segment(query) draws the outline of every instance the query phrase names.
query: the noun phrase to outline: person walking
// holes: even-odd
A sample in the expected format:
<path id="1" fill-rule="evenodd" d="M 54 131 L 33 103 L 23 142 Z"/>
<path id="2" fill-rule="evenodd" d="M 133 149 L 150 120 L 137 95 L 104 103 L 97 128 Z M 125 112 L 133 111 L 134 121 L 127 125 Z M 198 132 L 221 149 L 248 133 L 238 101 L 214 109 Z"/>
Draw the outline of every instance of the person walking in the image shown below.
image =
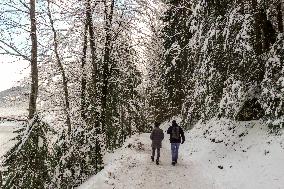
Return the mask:
<path id="1" fill-rule="evenodd" d="M 156 164 L 159 165 L 160 151 L 161 146 L 162 148 L 162 140 L 164 139 L 164 135 L 163 130 L 159 128 L 160 123 L 156 122 L 155 121 L 155 126 L 152 131 L 150 137 L 150 138 L 152 141 L 152 146 L 151 144 L 152 150 L 152 154 L 151 159 L 154 163 L 155 153 L 156 149 L 157 151 L 157 155 Z"/>
<path id="2" fill-rule="evenodd" d="M 172 124 L 169 128 L 168 127 L 167 134 L 170 134 L 171 151 L 172 157 L 172 165 L 175 165 L 177 163 L 178 157 L 178 152 L 180 144 L 180 143 L 183 144 L 185 140 L 184 132 L 182 128 L 176 123 L 176 120 L 174 120 L 173 119 Z"/>

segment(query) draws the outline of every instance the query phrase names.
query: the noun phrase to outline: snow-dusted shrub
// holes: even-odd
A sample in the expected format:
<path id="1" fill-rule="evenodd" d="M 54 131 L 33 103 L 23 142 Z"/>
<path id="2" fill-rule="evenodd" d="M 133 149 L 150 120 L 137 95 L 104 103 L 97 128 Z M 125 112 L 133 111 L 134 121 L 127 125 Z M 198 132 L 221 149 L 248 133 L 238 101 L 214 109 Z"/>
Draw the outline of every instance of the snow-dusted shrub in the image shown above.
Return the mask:
<path id="1" fill-rule="evenodd" d="M 243 82 L 239 80 L 232 75 L 225 83 L 225 87 L 223 90 L 223 96 L 220 102 L 220 116 L 222 116 L 233 119 L 234 118 L 235 118 L 240 108 L 242 103 L 244 102 L 245 96 L 244 86 Z"/>

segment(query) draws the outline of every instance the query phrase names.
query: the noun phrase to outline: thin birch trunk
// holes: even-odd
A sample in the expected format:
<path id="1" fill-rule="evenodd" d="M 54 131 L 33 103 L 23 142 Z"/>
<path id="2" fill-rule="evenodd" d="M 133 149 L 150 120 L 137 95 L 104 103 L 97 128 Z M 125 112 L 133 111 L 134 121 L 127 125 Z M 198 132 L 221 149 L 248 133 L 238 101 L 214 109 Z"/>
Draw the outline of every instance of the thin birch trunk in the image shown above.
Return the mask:
<path id="1" fill-rule="evenodd" d="M 54 22 L 52 18 L 50 7 L 50 0 L 48 0 L 48 15 L 52 30 L 53 34 L 54 46 L 54 51 L 56 58 L 56 60 L 62 76 L 62 80 L 64 93 L 65 106 L 64 110 L 66 115 L 66 123 L 68 127 L 68 132 L 70 135 L 71 131 L 71 126 L 70 111 L 70 107 L 68 89 L 68 81 L 65 72 L 64 68 L 59 55 L 58 48 L 57 33 L 54 27 Z"/>

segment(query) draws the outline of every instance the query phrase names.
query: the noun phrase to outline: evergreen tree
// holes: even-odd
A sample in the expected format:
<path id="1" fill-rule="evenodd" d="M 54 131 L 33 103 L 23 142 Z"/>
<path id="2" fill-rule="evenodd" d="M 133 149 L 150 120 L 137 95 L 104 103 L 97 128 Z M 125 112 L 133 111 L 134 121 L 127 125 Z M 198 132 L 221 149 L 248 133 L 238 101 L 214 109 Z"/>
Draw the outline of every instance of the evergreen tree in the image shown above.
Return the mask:
<path id="1" fill-rule="evenodd" d="M 175 115 L 180 113 L 181 111 L 182 104 L 185 98 L 185 92 L 186 88 L 187 76 L 192 74 L 193 70 L 194 63 L 190 60 L 189 55 L 189 51 L 188 44 L 191 37 L 190 27 L 189 23 L 187 19 L 191 14 L 191 6 L 190 2 L 183 0 L 174 1 L 170 0 L 171 1 L 166 1 L 167 9 L 162 19 L 165 22 L 163 30 L 162 37 L 164 41 L 165 56 L 164 61 L 162 64 L 161 80 L 163 83 L 163 88 L 166 94 L 166 103 L 169 111 L 171 115 Z"/>
<path id="2" fill-rule="evenodd" d="M 112 53 L 111 52 L 112 57 L 109 81 L 109 94 L 107 100 L 107 111 L 106 134 L 106 141 L 107 149 L 112 150 L 122 145 L 122 143 L 127 137 L 132 135 L 135 132 L 140 132 L 144 131 L 145 122 L 143 121 L 143 117 L 140 117 L 139 113 L 141 106 L 140 108 L 141 97 L 137 88 L 141 83 L 141 73 L 137 69 L 135 63 L 139 60 L 136 52 L 129 43 L 130 37 L 125 31 L 124 37 L 120 38 L 119 43 L 114 42 Z"/>
<path id="3" fill-rule="evenodd" d="M 34 188 L 39 189 L 46 188 L 50 180 L 50 156 L 48 148 L 47 132 L 48 133 L 51 131 L 49 125 L 44 122 L 36 115 L 29 123 L 22 128 L 16 131 L 18 134 L 13 140 L 17 141 L 14 147 L 4 155 L 3 168 L 4 166 L 3 177 L 4 178 L 3 187 L 4 189 L 17 188 Z"/>
<path id="4" fill-rule="evenodd" d="M 54 152 L 52 168 L 54 171 L 52 175 L 52 181 L 49 187 L 56 188 L 72 188 L 78 186 L 84 182 L 89 176 L 98 173 L 103 167 L 102 155 L 103 148 L 102 141 L 99 136 L 95 131 L 80 127 L 77 127 L 77 129 L 69 135 L 65 132 L 62 132 L 61 136 L 57 141 L 53 149 Z"/>
<path id="5" fill-rule="evenodd" d="M 283 27 L 281 24 L 282 12 L 280 2 L 252 1 L 241 1 L 243 0 L 229 1 L 225 0 L 219 1 L 198 1 L 192 0 L 188 6 L 187 11 L 182 11 L 186 4 L 184 1 L 165 1 L 169 8 L 165 12 L 164 20 L 163 36 L 165 52 L 164 51 L 165 59 L 161 71 L 162 88 L 165 92 L 166 99 L 173 99 L 174 94 L 173 90 L 183 91 L 184 97 L 180 96 L 175 102 L 183 105 L 182 111 L 184 123 L 189 127 L 199 120 L 206 120 L 216 116 L 222 116 L 235 119 L 241 115 L 245 109 L 246 114 L 253 115 L 254 113 L 253 107 L 258 107 L 259 115 L 262 115 L 263 109 L 269 109 L 261 99 L 266 99 L 260 94 L 269 94 L 261 92 L 261 86 L 267 85 L 267 77 L 271 71 L 265 64 L 271 64 L 271 59 L 267 62 L 271 56 L 279 58 L 273 60 L 280 60 L 280 57 L 274 45 L 281 49 L 276 42 L 276 26 L 278 26 L 278 31 L 281 32 Z M 275 104 L 268 107 L 275 106 L 274 113 L 268 117 L 278 120 L 282 114 L 277 110 L 281 110 L 281 100 L 278 98 L 270 101 L 270 103 Z M 179 73 L 178 69 L 171 72 L 171 67 L 182 68 L 184 75 L 183 82 L 174 75 Z M 276 81 L 281 80 L 281 72 L 278 72 Z M 175 79 L 180 85 L 182 88 L 172 84 Z M 279 71 L 283 66 L 276 62 L 274 66 L 279 65 Z M 184 67 L 178 67 L 180 60 Z M 161 105 L 163 97 L 158 97 Z M 278 86 L 275 82 L 269 86 Z M 182 45 L 179 41 L 183 42 L 187 45 Z M 274 6 L 268 6 L 270 2 Z M 187 48 L 179 48 L 182 46 Z"/>

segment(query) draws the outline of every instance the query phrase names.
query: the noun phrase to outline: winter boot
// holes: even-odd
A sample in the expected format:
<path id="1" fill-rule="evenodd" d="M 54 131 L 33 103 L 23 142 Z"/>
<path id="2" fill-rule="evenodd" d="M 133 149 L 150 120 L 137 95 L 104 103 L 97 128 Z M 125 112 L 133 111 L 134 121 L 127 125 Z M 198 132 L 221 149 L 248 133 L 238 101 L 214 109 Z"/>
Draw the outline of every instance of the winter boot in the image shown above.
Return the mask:
<path id="1" fill-rule="evenodd" d="M 156 159 L 156 164 L 159 165 L 159 159 Z"/>
<path id="2" fill-rule="evenodd" d="M 175 166 L 176 162 L 174 161 L 172 161 L 172 165 Z"/>

